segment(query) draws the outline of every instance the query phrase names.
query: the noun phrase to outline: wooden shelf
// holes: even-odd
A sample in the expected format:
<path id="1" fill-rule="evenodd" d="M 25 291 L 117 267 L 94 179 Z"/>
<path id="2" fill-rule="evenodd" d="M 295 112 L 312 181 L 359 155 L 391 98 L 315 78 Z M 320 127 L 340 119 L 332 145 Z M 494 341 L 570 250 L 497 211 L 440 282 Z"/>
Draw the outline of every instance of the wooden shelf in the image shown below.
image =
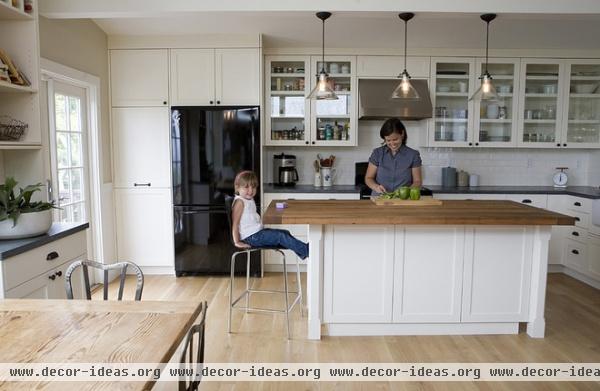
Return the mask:
<path id="1" fill-rule="evenodd" d="M 470 76 L 468 74 L 460 75 L 444 75 L 436 74 L 435 78 L 436 77 L 438 79 L 456 79 L 460 80 L 469 79 Z"/>
<path id="2" fill-rule="evenodd" d="M 22 86 L 14 84 L 9 83 L 4 81 L 0 81 L 0 92 L 5 93 L 33 93 L 37 92 L 37 89 L 35 89 L 30 86 Z"/>
<path id="3" fill-rule="evenodd" d="M 33 16 L 29 14 L 2 1 L 0 1 L 0 20 L 34 20 Z"/>
<path id="4" fill-rule="evenodd" d="M 273 96 L 280 96 L 284 95 L 295 96 L 304 96 L 306 92 L 302 91 L 298 91 L 290 90 L 292 91 L 280 90 L 273 90 L 269 93 Z"/>
<path id="5" fill-rule="evenodd" d="M 558 94 L 553 94 L 535 93 L 526 93 L 525 96 L 527 98 L 557 98 L 558 96 Z"/>
<path id="6" fill-rule="evenodd" d="M 12 149 L 13 150 L 37 150 L 42 148 L 42 144 L 21 144 L 23 143 L 17 141 L 13 142 L 5 141 L 0 141 L 0 150 Z"/>
<path id="7" fill-rule="evenodd" d="M 465 123 L 469 120 L 465 118 L 449 118 L 435 117 L 435 121 L 438 122 L 444 122 L 449 123 L 447 122 L 460 123 Z"/>
<path id="8" fill-rule="evenodd" d="M 582 94 L 584 93 L 570 93 L 569 97 L 572 98 L 589 98 L 596 99 L 600 98 L 600 93 Z"/>
<path id="9" fill-rule="evenodd" d="M 436 94 L 435 95 L 439 97 L 468 97 L 469 95 L 468 93 L 454 92 L 436 92 Z"/>
<path id="10" fill-rule="evenodd" d="M 557 120 L 553 119 L 535 119 L 531 120 L 528 119 L 524 120 L 525 125 L 526 124 L 555 124 Z"/>
<path id="11" fill-rule="evenodd" d="M 544 81 L 553 80 L 555 81 L 559 79 L 559 77 L 557 76 L 526 76 L 526 80 L 537 80 Z"/>
<path id="12" fill-rule="evenodd" d="M 271 76 L 273 78 L 281 77 L 286 78 L 304 78 L 305 74 L 306 73 L 272 73 Z"/>
<path id="13" fill-rule="evenodd" d="M 512 123 L 512 119 L 490 119 L 484 118 L 479 120 L 482 123 L 490 123 L 495 124 L 493 123 L 504 124 L 508 124 Z"/>

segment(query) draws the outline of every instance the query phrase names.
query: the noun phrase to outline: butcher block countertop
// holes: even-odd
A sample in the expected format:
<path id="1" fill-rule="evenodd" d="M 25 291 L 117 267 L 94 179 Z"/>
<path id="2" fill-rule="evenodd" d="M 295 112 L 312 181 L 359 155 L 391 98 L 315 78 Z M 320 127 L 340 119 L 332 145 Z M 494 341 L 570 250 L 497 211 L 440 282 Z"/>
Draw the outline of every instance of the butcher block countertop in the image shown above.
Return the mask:
<path id="1" fill-rule="evenodd" d="M 284 209 L 276 209 L 274 199 L 263 216 L 263 224 L 398 224 L 423 225 L 574 225 L 575 219 L 569 216 L 525 205 L 511 201 L 471 200 L 444 200 L 442 205 L 437 206 L 379 206 L 368 200 L 286 200 L 288 207 Z"/>

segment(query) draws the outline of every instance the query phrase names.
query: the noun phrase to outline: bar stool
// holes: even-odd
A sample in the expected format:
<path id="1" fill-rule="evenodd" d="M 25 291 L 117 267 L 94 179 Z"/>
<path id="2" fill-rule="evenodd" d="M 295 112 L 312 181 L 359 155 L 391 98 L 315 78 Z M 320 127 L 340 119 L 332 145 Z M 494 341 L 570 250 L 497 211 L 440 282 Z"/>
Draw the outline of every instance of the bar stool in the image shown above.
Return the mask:
<path id="1" fill-rule="evenodd" d="M 234 252 L 231 257 L 231 267 L 229 297 L 229 303 L 228 332 L 231 333 L 231 321 L 233 309 L 258 312 L 277 313 L 285 313 L 287 326 L 287 336 L 290 340 L 289 314 L 297 303 L 300 303 L 300 308 L 301 316 L 303 316 L 302 303 L 302 290 L 300 276 L 298 257 L 296 257 L 296 271 L 297 291 L 290 291 L 288 283 L 286 257 L 282 247 L 253 247 Z M 270 250 L 277 252 L 282 256 L 284 280 L 284 290 L 261 290 L 253 289 L 250 285 L 250 254 L 254 251 Z M 260 293 L 283 294 L 285 301 L 285 309 L 268 309 L 251 307 L 249 302 L 251 293 Z M 237 256 L 241 254 L 246 254 L 246 288 L 241 295 L 234 299 L 233 293 L 235 274 L 235 264 Z M 234 197 L 229 196 L 225 196 L 225 207 L 228 219 L 230 230 L 230 240 L 235 247 L 232 232 L 232 209 Z M 236 306 L 240 300 L 245 297 L 246 301 L 246 306 Z M 289 293 L 295 295 L 290 306 L 289 302 Z"/>

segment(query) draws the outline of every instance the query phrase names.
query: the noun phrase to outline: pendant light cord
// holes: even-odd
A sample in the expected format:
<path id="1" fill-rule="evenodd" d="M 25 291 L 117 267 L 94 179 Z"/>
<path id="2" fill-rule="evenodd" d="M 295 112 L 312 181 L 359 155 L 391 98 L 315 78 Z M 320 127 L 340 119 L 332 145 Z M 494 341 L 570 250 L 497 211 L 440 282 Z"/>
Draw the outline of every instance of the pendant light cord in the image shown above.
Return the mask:
<path id="1" fill-rule="evenodd" d="M 404 72 L 406 72 L 407 64 L 407 21 L 404 21 Z"/>
<path id="2" fill-rule="evenodd" d="M 485 74 L 488 74 L 488 57 L 489 39 L 489 21 L 487 21 L 486 24 L 486 57 L 485 70 Z"/>
<path id="3" fill-rule="evenodd" d="M 321 73 L 325 73 L 325 69 L 324 52 L 325 42 L 324 44 L 325 36 L 325 21 L 323 18 L 322 23 L 322 64 Z"/>

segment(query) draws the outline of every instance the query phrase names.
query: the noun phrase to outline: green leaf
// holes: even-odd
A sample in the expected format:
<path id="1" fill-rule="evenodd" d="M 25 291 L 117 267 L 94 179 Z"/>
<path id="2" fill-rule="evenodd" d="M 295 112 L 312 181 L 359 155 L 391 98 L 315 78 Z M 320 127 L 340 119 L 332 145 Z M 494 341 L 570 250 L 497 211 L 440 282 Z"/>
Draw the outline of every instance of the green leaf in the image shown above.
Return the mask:
<path id="1" fill-rule="evenodd" d="M 15 196 L 14 190 L 18 183 L 13 177 L 7 177 L 4 184 L 0 184 L 0 221 L 12 218 L 14 227 L 17 223 L 19 216 L 23 213 L 31 213 L 57 208 L 53 202 L 44 202 L 40 201 L 34 202 L 30 202 L 34 193 L 41 190 L 42 183 L 26 186 L 25 189 L 19 187 L 19 193 Z"/>

